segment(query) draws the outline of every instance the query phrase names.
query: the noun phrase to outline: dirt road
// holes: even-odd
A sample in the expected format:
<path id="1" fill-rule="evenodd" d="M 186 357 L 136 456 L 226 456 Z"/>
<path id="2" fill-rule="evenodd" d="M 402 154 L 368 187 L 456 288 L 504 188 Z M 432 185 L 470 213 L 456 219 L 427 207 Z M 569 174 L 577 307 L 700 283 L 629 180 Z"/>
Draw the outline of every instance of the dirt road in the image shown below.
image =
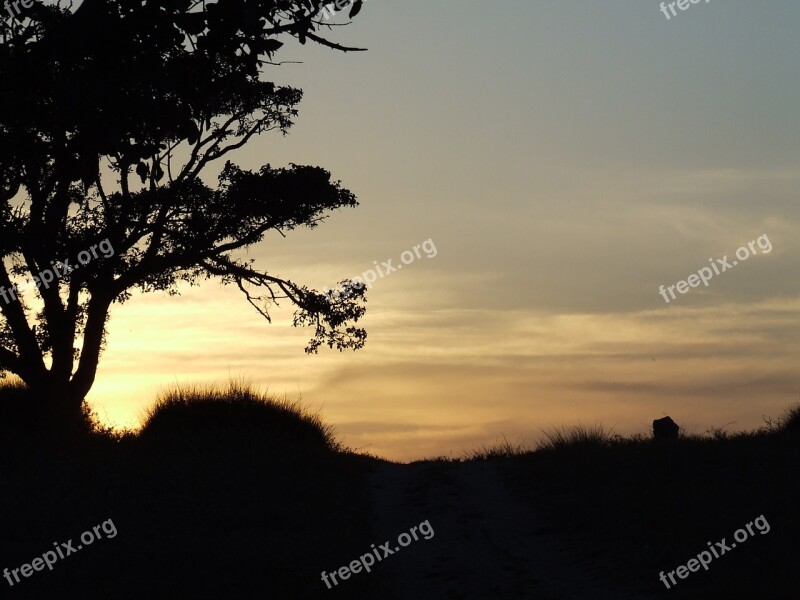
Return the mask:
<path id="1" fill-rule="evenodd" d="M 529 505 L 511 491 L 496 461 L 464 463 L 419 463 L 407 465 L 386 464 L 376 467 L 371 476 L 370 486 L 373 502 L 372 526 L 377 535 L 386 537 L 375 540 L 376 546 L 388 540 L 392 549 L 400 549 L 376 566 L 388 580 L 397 600 L 458 599 L 503 600 L 507 599 L 572 600 L 596 599 L 633 600 L 646 598 L 629 590 L 613 589 L 603 576 L 603 564 L 597 557 L 586 556 L 580 545 L 560 539 Z M 435 534 L 430 540 L 420 539 L 401 549 L 396 538 L 427 519 Z"/>

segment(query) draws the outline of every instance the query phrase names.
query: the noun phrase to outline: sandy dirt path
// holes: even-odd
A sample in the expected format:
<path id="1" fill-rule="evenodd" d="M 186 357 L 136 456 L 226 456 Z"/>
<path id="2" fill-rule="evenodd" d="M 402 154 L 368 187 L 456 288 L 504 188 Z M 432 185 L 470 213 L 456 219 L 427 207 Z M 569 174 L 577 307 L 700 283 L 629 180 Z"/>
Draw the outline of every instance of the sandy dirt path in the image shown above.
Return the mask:
<path id="1" fill-rule="evenodd" d="M 407 465 L 387 464 L 376 467 L 370 478 L 373 512 L 371 519 L 372 529 L 380 538 L 374 541 L 376 546 L 389 540 L 391 549 L 398 548 L 397 536 L 427 519 L 436 534 L 429 540 L 420 539 L 382 560 L 376 567 L 387 580 L 396 600 L 451 599 L 509 600 L 513 599 L 566 600 L 603 599 L 636 600 L 646 598 L 631 591 L 608 588 L 600 561 L 586 556 L 577 544 L 570 545 L 557 537 L 532 509 L 511 493 L 496 462 L 420 463 Z"/>

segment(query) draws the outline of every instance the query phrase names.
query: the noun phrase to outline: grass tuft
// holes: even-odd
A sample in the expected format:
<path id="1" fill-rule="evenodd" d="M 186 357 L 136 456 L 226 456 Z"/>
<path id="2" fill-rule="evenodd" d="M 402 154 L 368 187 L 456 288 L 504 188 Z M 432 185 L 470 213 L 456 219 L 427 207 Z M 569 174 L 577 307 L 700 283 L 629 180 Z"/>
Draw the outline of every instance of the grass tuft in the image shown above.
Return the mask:
<path id="1" fill-rule="evenodd" d="M 620 439 L 612 430 L 606 430 L 601 424 L 590 426 L 579 425 L 570 427 L 558 427 L 543 431 L 543 437 L 536 446 L 536 450 L 540 452 L 558 451 L 570 448 L 583 449 L 605 447 Z"/>
<path id="2" fill-rule="evenodd" d="M 479 461 L 508 458 L 526 454 L 530 452 L 531 448 L 522 442 L 511 443 L 504 435 L 501 440 L 490 446 L 485 445 L 467 453 L 464 460 L 468 461 L 472 460 Z"/>
<path id="3" fill-rule="evenodd" d="M 231 380 L 226 387 L 215 385 L 180 386 L 161 393 L 152 407 L 147 411 L 139 436 L 143 439 L 154 439 L 184 441 L 190 438 L 201 438 L 205 441 L 228 441 L 232 438 L 257 436 L 267 441 L 297 445 L 306 445 L 310 448 L 322 449 L 336 452 L 342 450 L 341 445 L 337 440 L 332 426 L 324 423 L 319 413 L 312 411 L 300 402 L 272 397 L 246 382 Z"/>
<path id="4" fill-rule="evenodd" d="M 800 403 L 787 409 L 787 410 L 780 423 L 780 430 L 786 433 L 796 434 L 800 434 Z"/>

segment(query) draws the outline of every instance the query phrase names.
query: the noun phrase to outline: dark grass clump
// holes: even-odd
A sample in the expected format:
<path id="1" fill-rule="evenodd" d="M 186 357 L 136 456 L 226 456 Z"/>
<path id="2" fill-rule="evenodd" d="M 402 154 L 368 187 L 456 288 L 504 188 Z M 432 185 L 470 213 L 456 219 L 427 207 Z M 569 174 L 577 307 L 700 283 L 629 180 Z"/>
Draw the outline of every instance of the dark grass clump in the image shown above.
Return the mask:
<path id="1" fill-rule="evenodd" d="M 275 399 L 242 382 L 231 382 L 225 387 L 214 386 L 177 388 L 162 394 L 147 414 L 142 429 L 131 444 L 130 481 L 139 482 L 124 495 L 136 509 L 127 509 L 131 528 L 153 533 L 153 544 L 148 551 L 150 577 L 162 583 L 157 590 L 161 597 L 207 597 L 212 589 L 217 597 L 250 597 L 313 598 L 327 591 L 318 579 L 321 566 L 357 552 L 367 535 L 358 517 L 365 510 L 360 491 L 369 462 L 357 461 L 342 451 L 331 429 L 318 415 L 297 402 Z M 186 594 L 186 582 L 191 582 L 193 594 Z M 174 556 L 190 557 L 176 563 Z"/>
<path id="2" fill-rule="evenodd" d="M 530 444 L 522 441 L 512 442 L 502 435 L 501 440 L 491 445 L 485 445 L 464 453 L 463 458 L 454 460 L 473 461 L 482 461 L 498 459 L 507 459 L 524 456 L 529 456 L 535 453 L 542 455 L 549 453 L 582 452 L 589 449 L 600 448 L 629 441 L 610 430 L 606 430 L 602 425 L 585 426 L 579 425 L 570 427 L 564 426 L 542 431 L 543 437 L 535 444 Z"/>
<path id="3" fill-rule="evenodd" d="M 323 422 L 320 416 L 298 402 L 275 399 L 245 383 L 232 381 L 225 389 L 217 386 L 175 388 L 162 394 L 146 415 L 139 437 L 144 441 L 167 443 L 171 445 L 200 443 L 213 445 L 228 444 L 234 441 L 239 445 L 248 441 L 295 450 L 300 448 L 306 451 L 338 451 L 342 448 L 334 435 L 333 428 Z"/>
<path id="4" fill-rule="evenodd" d="M 607 430 L 600 424 L 591 426 L 580 425 L 569 427 L 558 427 L 543 431 L 543 438 L 538 442 L 536 450 L 540 452 L 554 452 L 567 449 L 578 450 L 587 450 L 606 447 L 620 438 L 611 431 Z"/>
<path id="5" fill-rule="evenodd" d="M 779 428 L 782 432 L 794 435 L 800 435 L 800 403 L 788 409 L 780 422 Z"/>
<path id="6" fill-rule="evenodd" d="M 8 597 L 37 600 L 60 597 L 106 598 L 368 598 L 377 580 L 363 577 L 329 592 L 319 578 L 322 568 L 333 569 L 363 553 L 365 541 L 377 539 L 364 516 L 368 511 L 365 481 L 374 459 L 342 451 L 330 427 L 300 403 L 273 399 L 240 382 L 223 387 L 188 387 L 165 392 L 148 413 L 140 433 L 116 433 L 94 425 L 76 444 L 49 436 L 37 437 L 30 425 L 37 419 L 19 420 L 29 408 L 27 390 L 13 382 L 0 392 L 7 416 L 16 411 L 16 417 L 0 425 L 15 435 L 0 454 L 0 514 L 14 516 L 5 521 L 0 554 L 0 566 L 17 567 L 53 547 L 53 541 L 75 540 L 86 529 L 111 517 L 119 532 L 116 539 L 98 542 L 57 564 L 54 570 L 36 574 L 8 591 Z M 91 421 L 94 415 L 86 408 L 85 417 Z"/>
<path id="7" fill-rule="evenodd" d="M 527 453 L 531 451 L 529 446 L 521 442 L 511 442 L 504 435 L 501 440 L 492 445 L 485 445 L 466 453 L 463 460 L 468 461 L 483 461 L 497 459 L 504 459 L 509 458 Z"/>

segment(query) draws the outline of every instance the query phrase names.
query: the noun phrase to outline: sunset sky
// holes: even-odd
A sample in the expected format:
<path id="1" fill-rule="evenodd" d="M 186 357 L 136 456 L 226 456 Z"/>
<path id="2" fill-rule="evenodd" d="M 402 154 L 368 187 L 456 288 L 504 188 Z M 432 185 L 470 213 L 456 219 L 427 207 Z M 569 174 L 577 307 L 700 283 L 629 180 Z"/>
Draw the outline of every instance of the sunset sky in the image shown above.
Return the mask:
<path id="1" fill-rule="evenodd" d="M 268 325 L 235 289 L 209 283 L 179 296 L 141 295 L 112 311 L 107 348 L 90 399 L 102 419 L 134 428 L 159 391 L 175 384 L 215 382 L 244 377 L 278 395 L 301 399 L 335 426 L 345 445 L 400 460 L 460 453 L 500 439 L 532 442 L 551 426 L 601 423 L 621 433 L 648 432 L 652 420 L 668 414 L 689 432 L 702 433 L 709 427 L 754 428 L 800 399 L 800 300 L 799 291 L 800 89 L 800 4 L 793 0 L 756 3 L 743 0 L 700 2 L 667 21 L 655 0 L 536 2 L 524 0 L 438 2 L 369 0 L 352 26 L 335 28 L 327 37 L 370 50 L 349 54 L 288 42 L 276 59 L 304 62 L 267 68 L 266 78 L 305 90 L 299 116 L 289 136 L 265 135 L 251 143 L 233 159 L 244 168 L 293 163 L 322 165 L 359 197 L 360 207 L 335 213 L 319 229 L 272 236 L 250 251 L 260 268 L 321 289 L 359 273 L 431 239 L 437 251 L 378 281 L 367 294 L 367 345 L 362 351 L 303 353 L 312 331 L 292 328 L 289 305 Z M 758 253 L 667 304 L 657 290 L 681 280 L 765 234 L 773 251 Z"/>

